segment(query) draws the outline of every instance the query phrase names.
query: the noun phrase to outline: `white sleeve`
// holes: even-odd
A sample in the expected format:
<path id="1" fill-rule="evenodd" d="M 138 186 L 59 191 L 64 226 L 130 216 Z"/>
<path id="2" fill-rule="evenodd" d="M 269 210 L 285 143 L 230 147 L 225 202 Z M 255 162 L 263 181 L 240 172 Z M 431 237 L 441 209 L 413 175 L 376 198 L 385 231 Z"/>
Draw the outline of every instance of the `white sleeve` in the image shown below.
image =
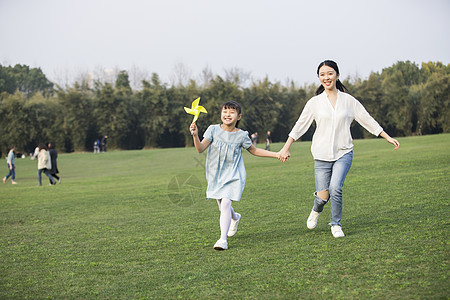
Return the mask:
<path id="1" fill-rule="evenodd" d="M 304 135 L 311 125 L 314 119 L 314 115 L 313 114 L 311 101 L 308 101 L 305 106 L 299 118 L 289 134 L 289 137 L 293 138 L 295 140 L 299 139 L 303 134 Z"/>
<path id="2" fill-rule="evenodd" d="M 358 100 L 354 99 L 355 100 L 354 111 L 355 120 L 368 131 L 372 134 L 376 136 L 378 136 L 383 130 L 383 129 L 375 119 L 368 113 L 364 107 Z"/>

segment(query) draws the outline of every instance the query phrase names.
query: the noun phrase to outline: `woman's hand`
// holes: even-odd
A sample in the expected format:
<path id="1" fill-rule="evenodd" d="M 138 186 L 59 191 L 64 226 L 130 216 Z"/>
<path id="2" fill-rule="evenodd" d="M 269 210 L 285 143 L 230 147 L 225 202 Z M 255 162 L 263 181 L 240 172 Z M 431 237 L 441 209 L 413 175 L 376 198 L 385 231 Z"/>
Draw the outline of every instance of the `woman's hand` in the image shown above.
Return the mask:
<path id="1" fill-rule="evenodd" d="M 398 141 L 395 139 L 391 137 L 384 131 L 383 130 L 380 134 L 380 136 L 387 140 L 387 141 L 395 146 L 394 150 L 397 150 L 398 149 L 400 145 Z"/>
<path id="2" fill-rule="evenodd" d="M 295 140 L 291 137 L 289 137 L 286 142 L 282 149 L 277 153 L 280 155 L 280 159 L 283 163 L 284 162 L 288 160 L 290 156 L 290 152 L 289 151 L 290 147 L 294 141 Z"/>
<path id="3" fill-rule="evenodd" d="M 400 144 L 399 143 L 396 139 L 392 138 L 389 138 L 385 140 L 387 140 L 387 141 L 395 146 L 394 150 L 400 149 L 399 148 Z"/>
<path id="4" fill-rule="evenodd" d="M 290 152 L 287 150 L 285 150 L 284 148 L 282 149 L 277 153 L 277 157 L 280 161 L 284 162 L 288 160 L 290 156 Z"/>

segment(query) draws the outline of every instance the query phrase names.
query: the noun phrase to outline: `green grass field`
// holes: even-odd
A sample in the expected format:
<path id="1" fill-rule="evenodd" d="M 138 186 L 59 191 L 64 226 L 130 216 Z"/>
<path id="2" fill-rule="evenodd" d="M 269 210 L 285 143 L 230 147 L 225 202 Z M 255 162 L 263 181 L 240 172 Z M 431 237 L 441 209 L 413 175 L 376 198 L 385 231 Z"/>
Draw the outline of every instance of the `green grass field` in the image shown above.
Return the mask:
<path id="1" fill-rule="evenodd" d="M 308 230 L 305 224 L 313 203 L 314 181 L 310 142 L 295 143 L 291 149 L 292 158 L 284 164 L 274 159 L 254 157 L 245 151 L 244 156 L 248 178 L 242 200 L 233 207 L 243 216 L 237 234 L 228 240 L 230 249 L 226 251 L 216 251 L 212 248 L 219 236 L 219 213 L 216 202 L 204 200 L 206 185 L 203 166 L 206 156 L 190 148 L 109 152 L 98 156 L 90 153 L 61 154 L 58 161 L 63 183 L 56 186 L 37 186 L 36 161 L 16 159 L 16 186 L 9 183 L 0 185 L 0 299 L 171 299 L 175 298 L 322 299 L 448 299 L 450 295 L 449 272 L 449 246 L 450 134 L 400 138 L 401 148 L 397 151 L 382 139 L 356 140 L 353 164 L 344 187 L 344 207 L 342 223 L 346 238 L 336 239 L 332 237 L 329 226 L 329 205 L 324 211 L 315 230 Z M 3 161 L 0 176 L 6 174 L 7 168 Z M 283 144 L 273 144 L 272 150 L 278 151 Z"/>

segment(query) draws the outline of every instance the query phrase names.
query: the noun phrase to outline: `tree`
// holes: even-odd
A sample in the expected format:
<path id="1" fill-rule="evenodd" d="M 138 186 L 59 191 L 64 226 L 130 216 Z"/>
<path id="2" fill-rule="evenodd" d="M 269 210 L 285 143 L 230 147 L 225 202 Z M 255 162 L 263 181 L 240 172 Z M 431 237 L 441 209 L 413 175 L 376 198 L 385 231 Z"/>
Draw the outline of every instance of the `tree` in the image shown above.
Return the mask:
<path id="1" fill-rule="evenodd" d="M 83 151 L 91 148 L 93 141 L 92 131 L 95 131 L 95 120 L 92 114 L 94 103 L 91 92 L 88 87 L 87 82 L 84 81 L 80 84 L 76 82 L 72 88 L 69 88 L 67 92 L 63 90 L 58 90 L 58 96 L 59 102 L 62 107 L 62 114 L 57 118 L 62 125 L 62 129 L 64 137 L 64 146 L 67 152 L 76 151 Z"/>
<path id="2" fill-rule="evenodd" d="M 132 90 L 130 84 L 128 73 L 126 71 L 122 70 L 123 71 L 120 71 L 117 77 L 115 84 L 115 86 L 119 93 L 130 96 L 132 94 Z"/>
<path id="3" fill-rule="evenodd" d="M 25 149 L 29 153 L 34 151 L 35 147 L 40 143 L 47 143 L 51 141 L 55 142 L 60 148 L 64 149 L 64 137 L 61 133 L 62 122 L 61 118 L 56 117 L 62 114 L 62 108 L 59 104 L 57 98 L 47 98 L 39 93 L 35 93 L 30 99 L 25 102 L 24 109 L 26 113 L 29 124 L 27 142 Z"/>
<path id="4" fill-rule="evenodd" d="M 264 80 L 252 85 L 251 87 L 244 90 L 244 94 L 245 116 L 242 123 L 251 133 L 258 132 L 260 136 L 264 136 L 265 132 L 268 130 L 274 131 L 274 129 L 278 123 L 279 117 L 282 107 L 280 101 L 283 97 L 283 93 L 281 91 L 281 87 L 279 83 L 274 84 L 270 83 L 267 77 Z"/>
<path id="5" fill-rule="evenodd" d="M 304 88 L 297 88 L 291 81 L 291 86 L 283 88 L 283 92 L 279 95 L 277 100 L 281 105 L 281 106 L 277 122 L 275 122 L 271 135 L 274 142 L 284 142 L 287 138 L 295 123 L 299 117 L 306 103 L 309 99 Z M 311 140 L 312 135 L 312 131 L 311 129 L 302 136 L 301 140 Z"/>
<path id="6" fill-rule="evenodd" d="M 438 72 L 431 74 L 423 88 L 423 92 L 420 99 L 419 126 L 420 124 L 421 133 L 425 134 L 429 134 L 446 132 L 450 132 L 450 87 L 449 89 L 450 74 L 443 72 Z"/>
<path id="7" fill-rule="evenodd" d="M 409 94 L 409 88 L 413 85 L 423 82 L 419 67 L 417 65 L 408 61 L 406 62 L 399 62 L 388 68 L 384 69 L 381 75 L 382 77 L 382 89 L 384 90 L 381 107 L 382 111 L 386 113 L 386 119 L 387 131 L 396 136 L 405 136 L 411 134 L 415 125 L 413 122 L 413 115 L 416 115 L 417 106 L 415 106 Z"/>
<path id="8" fill-rule="evenodd" d="M 167 98 L 165 86 L 162 85 L 157 74 L 153 72 L 151 82 L 143 81 L 143 87 L 142 91 L 138 93 L 138 97 L 142 105 L 140 123 L 144 136 L 144 141 L 145 147 L 157 147 L 161 137 L 168 126 L 169 115 L 167 111 L 169 102 Z"/>
<path id="9" fill-rule="evenodd" d="M 31 133 L 33 129 L 33 124 L 29 122 L 28 110 L 25 108 L 26 100 L 25 95 L 16 91 L 16 94 L 3 96 L 0 107 L 0 145 L 3 152 L 9 150 L 9 145 L 15 145 L 19 153 L 28 150 L 26 149 L 27 143 L 32 139 Z"/>
<path id="10" fill-rule="evenodd" d="M 101 135 L 108 135 L 108 145 L 113 148 L 120 148 L 127 149 L 131 147 L 127 143 L 127 137 L 131 132 L 133 127 L 132 114 L 132 95 L 128 94 L 128 90 L 123 87 L 117 90 L 109 83 L 101 84 L 99 83 L 96 90 L 96 97 L 94 113 L 93 115 L 97 125 L 96 127 Z"/>
<path id="11" fill-rule="evenodd" d="M 383 94 L 382 82 L 380 74 L 376 73 L 371 73 L 368 79 L 363 81 L 358 81 L 351 87 L 346 84 L 346 85 L 350 90 L 351 94 L 360 101 L 372 117 L 379 122 L 382 127 L 390 123 L 387 118 L 389 106 L 383 106 L 382 101 L 384 93 Z M 366 131 L 358 124 L 354 122 L 351 127 L 352 133 L 353 138 L 362 138 L 373 137 L 373 135 Z"/>
<path id="12" fill-rule="evenodd" d="M 41 92 L 45 96 L 54 94 L 53 83 L 48 80 L 40 68 L 31 68 L 25 65 L 16 64 L 14 67 L 2 67 L 0 64 L 0 93 L 5 92 L 12 94 L 17 91 L 25 94 L 29 99 L 32 95 L 37 92 Z"/>

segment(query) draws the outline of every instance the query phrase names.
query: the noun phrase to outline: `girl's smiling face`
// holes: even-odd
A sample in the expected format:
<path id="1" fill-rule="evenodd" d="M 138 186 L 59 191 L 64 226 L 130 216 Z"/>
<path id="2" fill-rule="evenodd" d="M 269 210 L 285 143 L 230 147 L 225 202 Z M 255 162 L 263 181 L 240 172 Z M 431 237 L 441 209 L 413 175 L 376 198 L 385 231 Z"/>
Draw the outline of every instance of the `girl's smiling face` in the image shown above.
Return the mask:
<path id="1" fill-rule="evenodd" d="M 336 88 L 336 83 L 339 78 L 339 76 L 334 69 L 326 65 L 323 65 L 319 70 L 319 78 L 320 82 L 325 89 L 329 91 L 337 89 Z"/>
<path id="2" fill-rule="evenodd" d="M 233 108 L 228 108 L 224 107 L 222 110 L 221 115 L 221 119 L 223 124 L 227 126 L 234 127 L 236 126 L 237 121 L 241 119 L 241 114 L 239 114 L 237 110 Z"/>

